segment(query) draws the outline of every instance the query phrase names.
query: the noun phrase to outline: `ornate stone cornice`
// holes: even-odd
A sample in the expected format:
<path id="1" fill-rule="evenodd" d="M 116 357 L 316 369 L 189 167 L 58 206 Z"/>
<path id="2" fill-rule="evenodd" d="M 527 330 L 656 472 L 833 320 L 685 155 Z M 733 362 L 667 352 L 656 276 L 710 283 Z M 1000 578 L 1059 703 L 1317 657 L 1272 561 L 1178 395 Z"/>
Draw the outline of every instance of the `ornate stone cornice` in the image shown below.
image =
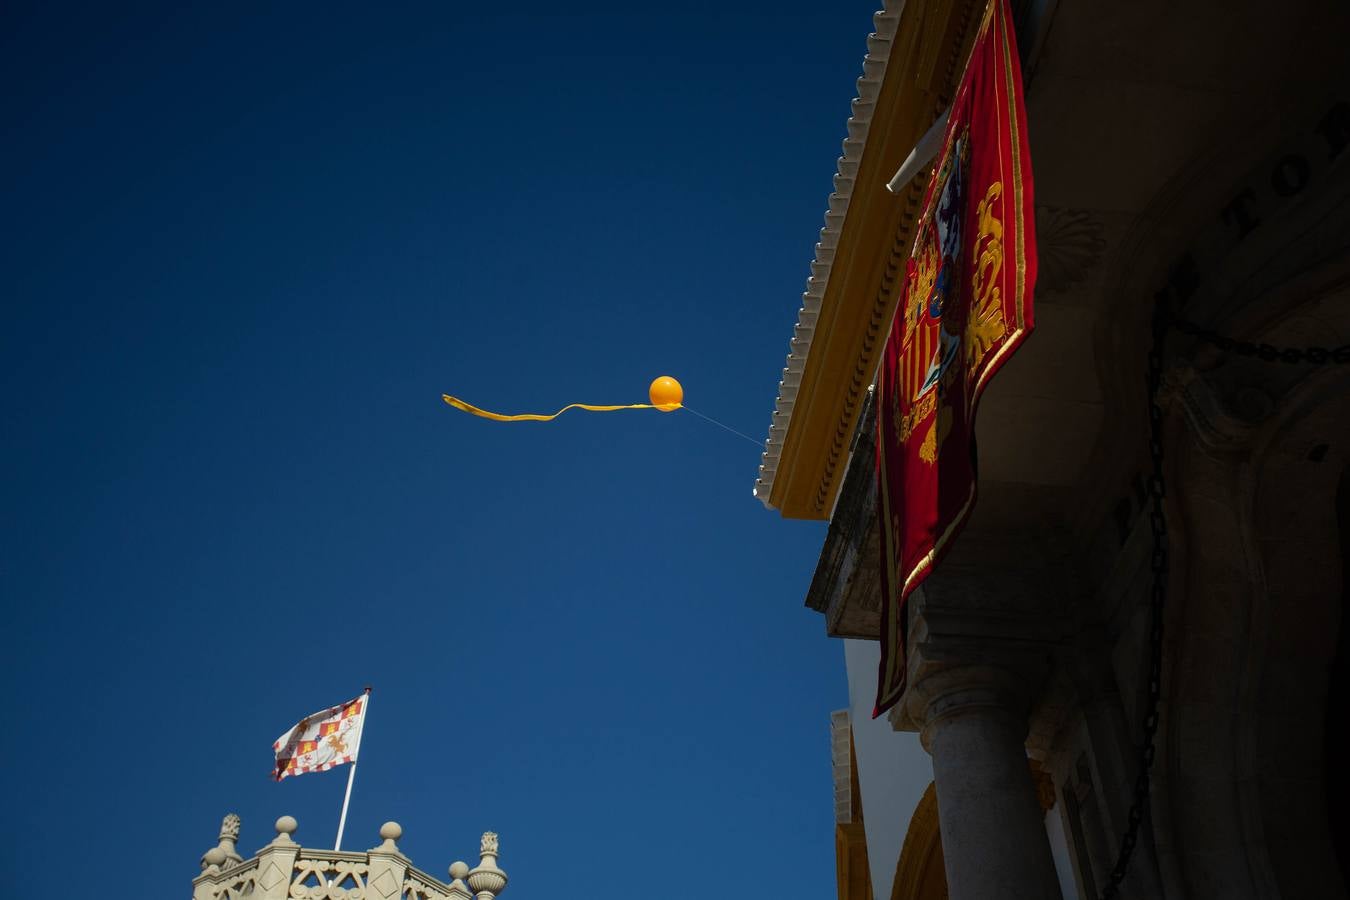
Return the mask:
<path id="1" fill-rule="evenodd" d="M 876 639 L 880 632 L 880 549 L 876 505 L 875 450 L 875 418 L 869 400 L 865 407 L 845 479 L 806 599 L 807 606 L 825 614 L 827 635 L 838 637 Z"/>

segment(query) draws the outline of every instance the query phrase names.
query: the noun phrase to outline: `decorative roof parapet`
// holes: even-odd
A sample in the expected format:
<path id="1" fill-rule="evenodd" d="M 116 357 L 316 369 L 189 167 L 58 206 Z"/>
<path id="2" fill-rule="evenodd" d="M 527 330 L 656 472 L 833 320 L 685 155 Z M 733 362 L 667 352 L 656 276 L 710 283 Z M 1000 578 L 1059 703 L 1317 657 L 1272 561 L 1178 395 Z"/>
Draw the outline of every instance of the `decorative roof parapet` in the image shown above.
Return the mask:
<path id="1" fill-rule="evenodd" d="M 868 51 L 863 60 L 863 75 L 857 79 L 857 97 L 853 100 L 831 193 L 810 271 L 789 350 L 753 493 L 768 508 L 779 459 L 806 363 L 844 219 L 847 212 L 868 132 L 905 0 L 885 0 L 883 8 L 873 15 L 875 31 L 867 39 Z"/>
<path id="2" fill-rule="evenodd" d="M 209 849 L 202 859 L 202 871 L 193 881 L 193 900 L 323 900 L 329 898 L 356 900 L 491 900 L 505 888 L 508 876 L 496 866 L 498 838 L 492 831 L 483 835 L 480 865 L 471 871 L 462 860 L 449 866 L 451 881 L 447 884 L 414 867 L 396 844 L 403 832 L 397 822 L 386 822 L 380 829 L 381 845 L 364 852 L 344 852 L 304 848 L 290 837 L 297 829 L 296 819 L 285 815 L 276 821 L 276 837 L 249 859 L 230 858 L 225 848 L 227 832 L 231 850 L 239 832 L 239 818 L 232 813 L 223 824 L 219 846 Z"/>
<path id="3" fill-rule="evenodd" d="M 830 722 L 832 769 L 834 788 L 835 820 L 837 824 L 848 824 L 855 820 L 852 799 L 852 740 L 850 711 L 845 709 L 830 712 Z"/>

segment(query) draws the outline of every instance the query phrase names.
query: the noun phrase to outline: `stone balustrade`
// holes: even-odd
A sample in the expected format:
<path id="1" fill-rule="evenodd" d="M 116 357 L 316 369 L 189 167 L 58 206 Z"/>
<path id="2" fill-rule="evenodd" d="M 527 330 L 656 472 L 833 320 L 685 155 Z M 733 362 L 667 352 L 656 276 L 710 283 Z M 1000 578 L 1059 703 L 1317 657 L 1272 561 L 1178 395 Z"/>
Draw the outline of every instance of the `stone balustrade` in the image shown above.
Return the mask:
<path id="1" fill-rule="evenodd" d="M 507 875 L 497 867 L 498 837 L 490 831 L 482 836 L 479 865 L 472 868 L 458 860 L 449 867 L 450 882 L 446 883 L 413 866 L 397 845 L 403 829 L 396 822 L 386 822 L 380 829 L 381 844 L 364 852 L 336 851 L 304 848 L 292 838 L 298 827 L 295 819 L 284 815 L 275 823 L 276 837 L 249 859 L 243 859 L 236 850 L 240 827 L 240 818 L 232 813 L 224 818 L 217 844 L 202 857 L 200 874 L 193 880 L 193 900 L 491 900 L 506 887 Z"/>

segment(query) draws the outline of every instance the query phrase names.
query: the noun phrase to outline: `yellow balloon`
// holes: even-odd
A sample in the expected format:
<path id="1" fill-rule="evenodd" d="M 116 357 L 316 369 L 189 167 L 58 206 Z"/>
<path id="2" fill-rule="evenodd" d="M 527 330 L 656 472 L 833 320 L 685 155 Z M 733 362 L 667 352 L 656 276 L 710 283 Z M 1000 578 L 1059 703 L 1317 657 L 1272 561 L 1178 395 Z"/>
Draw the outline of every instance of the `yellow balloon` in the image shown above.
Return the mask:
<path id="1" fill-rule="evenodd" d="M 681 407 L 683 398 L 683 390 L 679 382 L 669 376 L 660 376 L 651 383 L 649 390 L 650 403 L 659 410 L 665 412 L 671 412 Z"/>

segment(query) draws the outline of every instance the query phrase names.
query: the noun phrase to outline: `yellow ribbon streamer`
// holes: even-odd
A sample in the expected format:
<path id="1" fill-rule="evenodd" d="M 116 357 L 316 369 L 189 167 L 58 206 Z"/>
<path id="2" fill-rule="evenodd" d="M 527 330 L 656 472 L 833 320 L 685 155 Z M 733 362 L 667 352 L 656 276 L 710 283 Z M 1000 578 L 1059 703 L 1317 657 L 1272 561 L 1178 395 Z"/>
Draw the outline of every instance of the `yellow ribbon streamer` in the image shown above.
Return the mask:
<path id="1" fill-rule="evenodd" d="M 486 411 L 449 395 L 443 395 L 444 402 L 453 407 L 470 414 L 495 421 L 504 422 L 532 421 L 543 422 L 551 421 L 570 409 L 581 409 L 594 412 L 603 412 L 633 409 L 659 409 L 654 404 L 607 405 L 571 404 L 550 415 L 525 414 L 513 415 L 505 415 Z"/>

